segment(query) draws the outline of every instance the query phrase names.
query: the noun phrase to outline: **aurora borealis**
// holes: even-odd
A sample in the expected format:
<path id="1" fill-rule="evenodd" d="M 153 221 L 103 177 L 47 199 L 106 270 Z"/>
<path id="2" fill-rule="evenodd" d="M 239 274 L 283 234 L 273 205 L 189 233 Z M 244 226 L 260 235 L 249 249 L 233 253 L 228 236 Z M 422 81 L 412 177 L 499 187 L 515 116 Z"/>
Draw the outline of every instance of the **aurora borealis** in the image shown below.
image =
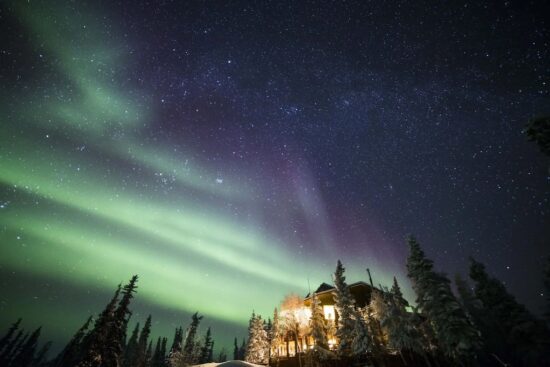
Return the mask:
<path id="1" fill-rule="evenodd" d="M 406 287 L 404 235 L 416 233 L 441 269 L 451 274 L 465 271 L 467 256 L 475 255 L 508 284 L 521 300 L 536 308 L 540 291 L 540 258 L 547 253 L 548 182 L 546 161 L 520 133 L 524 122 L 534 114 L 549 112 L 547 31 L 536 7 L 487 9 L 450 6 L 447 17 L 497 14 L 501 17 L 492 31 L 462 25 L 442 30 L 437 8 L 423 13 L 415 8 L 408 12 L 374 4 L 330 6 L 232 3 L 60 2 L 32 1 L 1 4 L 2 31 L 0 113 L 0 323 L 3 327 L 21 315 L 28 324 L 44 324 L 45 334 L 57 342 L 67 339 L 87 316 L 98 312 L 118 283 L 137 273 L 140 277 L 135 317 L 138 321 L 153 313 L 153 334 L 170 335 L 174 326 L 185 323 L 192 312 L 200 311 L 222 345 L 229 345 L 234 335 L 242 337 L 251 309 L 268 316 L 287 292 L 303 293 L 328 280 L 338 258 L 343 260 L 350 281 L 365 280 L 365 267 L 371 268 L 376 282 L 388 285 L 395 274 Z"/>

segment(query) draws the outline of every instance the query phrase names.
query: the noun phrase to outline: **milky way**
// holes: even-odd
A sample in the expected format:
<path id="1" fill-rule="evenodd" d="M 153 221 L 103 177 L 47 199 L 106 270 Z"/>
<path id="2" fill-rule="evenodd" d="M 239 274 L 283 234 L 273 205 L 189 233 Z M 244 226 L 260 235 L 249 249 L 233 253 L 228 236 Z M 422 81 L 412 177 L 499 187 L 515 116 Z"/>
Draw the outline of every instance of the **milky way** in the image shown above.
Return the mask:
<path id="1" fill-rule="evenodd" d="M 371 268 L 376 283 L 388 284 L 394 274 L 405 285 L 406 234 L 414 233 L 441 270 L 451 275 L 466 271 L 468 256 L 474 255 L 536 311 L 539 306 L 541 257 L 548 253 L 548 215 L 547 161 L 520 132 L 528 118 L 549 111 L 548 24 L 543 21 L 541 9 L 508 3 L 493 8 L 473 3 L 440 8 L 399 3 L 384 6 L 374 3 L 327 5 L 212 3 L 148 5 L 139 1 L 116 5 L 109 2 L 60 3 L 39 2 L 2 4 L 0 31 L 4 40 L 1 47 L 0 214 L 0 319 L 2 327 L 22 315 L 29 325 L 44 324 L 46 334 L 58 342 L 68 337 L 89 314 L 97 313 L 118 284 L 136 273 L 141 276 L 134 318 L 138 322 L 151 312 L 155 321 L 154 334 L 168 334 L 198 309 L 226 345 L 234 335 L 242 336 L 251 309 L 267 316 L 287 292 L 303 294 L 323 281 L 329 282 L 337 259 L 343 259 L 350 281 L 365 280 L 365 267 Z"/>

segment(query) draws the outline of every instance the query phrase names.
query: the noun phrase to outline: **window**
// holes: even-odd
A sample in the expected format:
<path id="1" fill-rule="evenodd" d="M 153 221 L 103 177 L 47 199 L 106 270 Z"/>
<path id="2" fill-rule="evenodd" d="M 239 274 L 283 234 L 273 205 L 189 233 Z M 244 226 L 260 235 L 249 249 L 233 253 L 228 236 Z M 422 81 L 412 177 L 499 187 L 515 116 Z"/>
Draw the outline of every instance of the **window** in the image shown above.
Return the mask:
<path id="1" fill-rule="evenodd" d="M 335 313 L 334 306 L 332 305 L 324 305 L 323 308 L 324 314 L 324 318 L 327 320 L 334 320 L 335 318 Z"/>

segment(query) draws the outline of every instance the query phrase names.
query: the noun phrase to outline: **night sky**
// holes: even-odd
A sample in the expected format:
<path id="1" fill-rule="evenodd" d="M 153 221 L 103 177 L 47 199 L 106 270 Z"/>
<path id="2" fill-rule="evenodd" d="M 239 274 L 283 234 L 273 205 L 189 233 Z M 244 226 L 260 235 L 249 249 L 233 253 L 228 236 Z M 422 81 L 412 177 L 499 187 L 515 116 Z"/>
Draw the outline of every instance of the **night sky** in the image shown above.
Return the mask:
<path id="1" fill-rule="evenodd" d="M 550 254 L 549 183 L 548 159 L 521 132 L 528 118 L 550 112 L 550 28 L 543 2 L 415 2 L 349 1 L 343 2 L 139 1 L 28 1 L 1 2 L 0 11 L 0 325 L 3 329 L 21 315 L 27 328 L 44 325 L 43 335 L 61 345 L 90 314 L 98 314 L 118 284 L 138 273 L 140 280 L 133 321 L 143 321 L 148 313 L 153 313 L 153 334 L 172 336 L 174 326 L 189 323 L 189 315 L 197 310 L 205 315 L 203 327 L 211 325 L 218 345 L 230 345 L 234 336 L 243 336 L 252 309 L 267 317 L 287 292 L 305 293 L 330 279 L 338 258 L 343 261 L 349 281 L 367 280 L 365 268 L 370 267 L 375 283 L 389 284 L 395 274 L 410 300 L 414 299 L 406 277 L 407 235 L 413 233 L 442 272 L 467 274 L 469 255 L 485 263 L 489 271 L 536 314 L 542 310 L 542 258 Z"/>

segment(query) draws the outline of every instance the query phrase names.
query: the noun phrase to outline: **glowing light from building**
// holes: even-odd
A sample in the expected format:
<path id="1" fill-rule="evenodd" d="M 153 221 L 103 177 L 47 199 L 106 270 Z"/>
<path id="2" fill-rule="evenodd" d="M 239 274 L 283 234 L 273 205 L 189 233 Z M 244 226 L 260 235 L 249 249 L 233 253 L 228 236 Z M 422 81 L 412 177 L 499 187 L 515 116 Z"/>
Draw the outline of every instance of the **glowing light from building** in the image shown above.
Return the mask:
<path id="1" fill-rule="evenodd" d="M 335 318 L 335 313 L 334 306 L 332 305 L 324 305 L 323 308 L 324 314 L 324 318 L 327 320 L 334 320 Z"/>

